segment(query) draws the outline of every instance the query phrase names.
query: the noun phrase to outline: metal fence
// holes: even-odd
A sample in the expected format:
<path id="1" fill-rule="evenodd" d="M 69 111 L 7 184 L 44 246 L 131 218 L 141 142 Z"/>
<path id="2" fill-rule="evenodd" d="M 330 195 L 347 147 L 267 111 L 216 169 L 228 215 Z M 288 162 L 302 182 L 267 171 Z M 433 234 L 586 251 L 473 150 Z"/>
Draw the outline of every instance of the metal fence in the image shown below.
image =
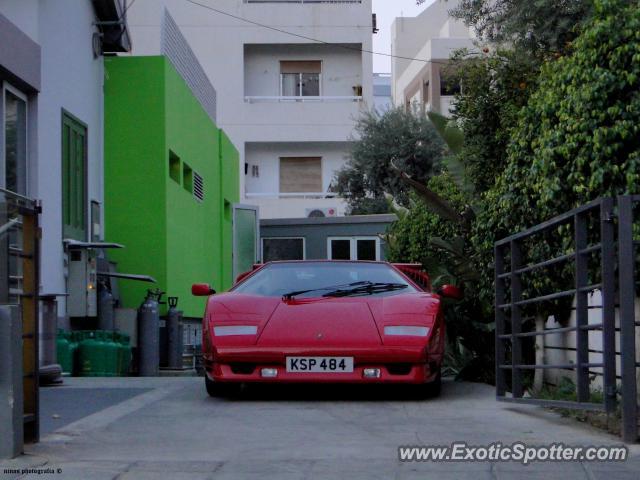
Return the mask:
<path id="1" fill-rule="evenodd" d="M 600 410 L 611 413 L 617 410 L 617 397 L 621 394 L 622 430 L 624 441 L 634 441 L 638 438 L 635 334 L 638 323 L 634 317 L 637 275 L 635 268 L 638 242 L 633 240 L 634 209 L 640 202 L 640 196 L 622 196 L 617 199 L 603 198 L 563 214 L 527 230 L 498 241 L 495 245 L 496 394 L 499 401 L 588 410 Z M 570 372 L 575 379 L 575 398 L 559 400 L 536 397 L 535 389 L 525 388 L 534 371 L 553 369 Z M 575 362 L 548 363 L 535 351 L 540 341 L 551 335 L 575 335 Z M 551 315 L 567 317 L 567 311 L 575 318 L 575 324 L 541 328 L 536 320 Z M 602 395 L 595 395 L 591 385 L 594 369 L 602 373 Z M 602 304 L 594 307 L 589 305 L 588 295 L 600 291 Z M 596 308 L 600 314 L 596 321 L 589 321 L 589 311 Z M 599 351 L 589 347 L 594 336 L 598 336 Z M 616 340 L 619 335 L 620 350 L 616 353 Z M 619 329 L 615 326 L 618 305 Z M 617 354 L 622 368 L 617 368 Z"/>
<path id="2" fill-rule="evenodd" d="M 39 275 L 39 241 L 40 237 L 39 222 L 40 207 L 38 203 L 30 199 L 5 190 L 0 189 L 0 307 L 18 312 L 13 319 L 21 319 L 18 326 L 21 331 L 22 345 L 15 345 L 13 341 L 1 347 L 8 350 L 21 349 L 23 373 L 22 384 L 12 387 L 21 389 L 23 394 L 21 405 L 13 405 L 23 413 L 24 427 L 24 441 L 29 442 L 37 441 L 39 437 L 38 372 L 38 346 L 39 336 L 38 323 L 39 313 L 38 309 Z M 3 337 L 0 342 L 9 340 Z"/>
<path id="3" fill-rule="evenodd" d="M 618 243 L 620 339 L 620 347 L 623 354 L 621 358 L 622 418 L 622 436 L 627 441 L 634 441 L 638 438 L 637 369 L 640 365 L 637 360 L 636 343 L 636 327 L 640 326 L 640 319 L 635 318 L 636 288 L 639 279 L 636 260 L 639 252 L 638 247 L 640 243 L 637 239 L 639 235 L 634 235 L 634 225 L 639 224 L 638 208 L 640 204 L 640 195 L 618 197 Z"/>

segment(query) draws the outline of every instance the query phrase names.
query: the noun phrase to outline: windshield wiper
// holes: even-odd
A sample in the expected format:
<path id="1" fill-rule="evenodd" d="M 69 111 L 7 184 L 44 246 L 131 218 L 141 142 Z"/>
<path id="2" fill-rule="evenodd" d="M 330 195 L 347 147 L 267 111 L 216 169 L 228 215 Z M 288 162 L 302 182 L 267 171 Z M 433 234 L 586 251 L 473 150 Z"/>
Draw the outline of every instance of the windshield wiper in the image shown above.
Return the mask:
<path id="1" fill-rule="evenodd" d="M 338 289 L 325 293 L 322 297 L 344 297 L 354 295 L 371 294 L 383 292 L 400 290 L 408 288 L 408 284 L 396 283 L 382 283 L 364 282 L 364 284 L 360 286 L 355 286 L 354 288 L 342 289 Z"/>
<path id="2" fill-rule="evenodd" d="M 283 294 L 282 299 L 286 301 L 291 300 L 296 296 L 316 291 L 331 290 L 332 292 L 337 291 L 342 291 L 341 289 L 345 287 L 355 287 L 363 285 L 367 285 L 372 284 L 372 282 L 364 281 L 359 281 L 348 284 L 336 285 L 311 289 L 295 291 Z"/>

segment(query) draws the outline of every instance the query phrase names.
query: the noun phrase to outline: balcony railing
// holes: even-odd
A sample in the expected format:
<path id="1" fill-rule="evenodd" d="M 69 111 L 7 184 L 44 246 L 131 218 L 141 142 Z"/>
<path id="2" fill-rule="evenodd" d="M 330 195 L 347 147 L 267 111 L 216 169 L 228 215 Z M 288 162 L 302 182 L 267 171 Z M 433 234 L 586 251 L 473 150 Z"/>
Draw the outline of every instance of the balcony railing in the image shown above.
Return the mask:
<path id="1" fill-rule="evenodd" d="M 262 192 L 260 193 L 247 193 L 244 195 L 248 198 L 268 198 L 277 199 L 298 198 L 309 199 L 332 198 L 337 198 L 340 196 L 334 192 L 300 192 L 292 193 L 270 192 Z"/>
<path id="2" fill-rule="evenodd" d="M 310 103 L 329 103 L 352 102 L 361 102 L 364 98 L 361 96 L 245 96 L 245 103 L 293 103 L 297 102 Z"/>

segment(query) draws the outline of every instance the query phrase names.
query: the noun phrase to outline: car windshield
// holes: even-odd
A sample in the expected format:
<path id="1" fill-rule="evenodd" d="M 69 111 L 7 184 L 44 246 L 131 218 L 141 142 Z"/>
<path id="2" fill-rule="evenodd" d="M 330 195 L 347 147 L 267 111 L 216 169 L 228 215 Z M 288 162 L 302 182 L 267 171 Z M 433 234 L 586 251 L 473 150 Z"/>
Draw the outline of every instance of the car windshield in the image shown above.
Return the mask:
<path id="1" fill-rule="evenodd" d="M 414 286 L 407 282 L 405 278 L 387 264 L 377 263 L 333 262 L 293 262 L 291 263 L 274 263 L 266 266 L 231 291 L 238 293 L 271 297 L 306 298 L 328 296 L 381 296 L 394 295 L 418 291 Z"/>

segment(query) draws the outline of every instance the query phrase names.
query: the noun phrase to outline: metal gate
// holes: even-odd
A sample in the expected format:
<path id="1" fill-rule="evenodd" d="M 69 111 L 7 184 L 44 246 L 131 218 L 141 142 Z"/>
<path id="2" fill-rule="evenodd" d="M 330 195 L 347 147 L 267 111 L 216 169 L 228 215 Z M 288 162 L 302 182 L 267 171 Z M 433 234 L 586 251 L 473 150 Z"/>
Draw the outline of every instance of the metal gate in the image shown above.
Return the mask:
<path id="1" fill-rule="evenodd" d="M 604 411 L 610 414 L 616 410 L 618 393 L 622 398 L 623 438 L 627 441 L 635 441 L 638 435 L 637 412 L 635 329 L 638 324 L 634 317 L 637 251 L 633 236 L 633 207 L 638 205 L 640 197 L 622 196 L 616 201 L 611 198 L 599 199 L 527 230 L 498 241 L 495 245 L 496 396 L 500 401 L 557 407 Z M 525 392 L 525 382 L 531 379 L 531 373 L 546 369 L 568 372 L 575 378 L 575 399 L 559 400 L 536 398 L 534 392 Z M 552 335 L 575 336 L 575 361 L 563 363 L 549 363 L 535 352 L 542 340 Z M 574 323 L 550 328 L 531 321 L 557 312 L 558 316 L 575 319 Z M 602 375 L 602 399 L 595 401 L 590 379 Z M 600 291 L 601 305 L 589 305 L 589 294 Z M 550 283 L 553 291 L 540 291 L 541 285 Z M 619 329 L 616 325 L 616 310 L 619 305 Z M 619 334 L 620 350 L 616 353 L 616 339 Z M 618 355 L 622 368 L 616 368 Z M 601 346 L 594 349 L 590 342 Z M 594 310 L 598 313 L 594 322 Z"/>
<path id="2" fill-rule="evenodd" d="M 39 440 L 38 368 L 39 314 L 38 310 L 39 274 L 39 240 L 40 236 L 39 223 L 40 206 L 37 202 L 0 188 L 0 307 L 12 313 L 11 321 L 17 325 L 18 335 L 22 337 L 22 385 L 14 385 L 13 391 L 22 390 L 22 402 L 17 402 L 11 408 L 23 415 L 23 438 L 25 442 L 34 442 Z M 2 348 L 15 351 L 16 345 L 9 343 Z M 21 366 L 15 366 L 14 371 Z"/>
<path id="3" fill-rule="evenodd" d="M 640 195 L 618 197 L 619 220 L 618 224 L 619 274 L 620 347 L 623 354 L 621 358 L 622 420 L 622 436 L 625 441 L 632 442 L 638 439 L 638 403 L 637 370 L 639 366 L 635 343 L 637 334 L 636 327 L 640 326 L 640 318 L 635 318 L 635 305 L 637 301 L 637 289 L 640 279 L 637 267 L 640 242 L 638 232 L 640 199 Z M 636 233 L 634 238 L 634 224 Z"/>

